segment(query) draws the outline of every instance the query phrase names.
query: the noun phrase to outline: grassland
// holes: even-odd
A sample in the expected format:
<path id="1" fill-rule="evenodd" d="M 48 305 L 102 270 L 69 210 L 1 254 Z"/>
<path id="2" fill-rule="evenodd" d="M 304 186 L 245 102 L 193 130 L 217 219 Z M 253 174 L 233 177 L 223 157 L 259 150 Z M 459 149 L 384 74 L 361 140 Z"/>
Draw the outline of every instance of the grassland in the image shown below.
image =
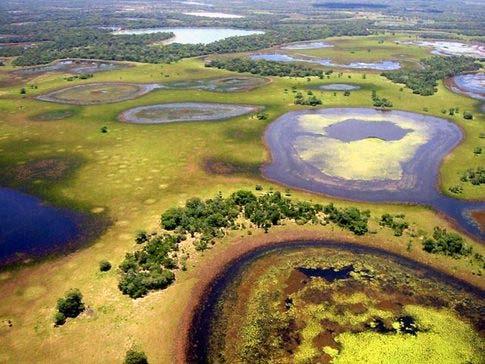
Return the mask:
<path id="1" fill-rule="evenodd" d="M 334 45 L 333 47 L 316 49 L 296 50 L 290 50 L 289 53 L 296 54 L 300 54 L 322 58 L 329 58 L 335 62 L 343 64 L 347 63 L 360 61 L 365 62 L 372 62 L 386 60 L 399 60 L 404 66 L 413 67 L 417 67 L 417 61 L 430 55 L 429 50 L 422 47 L 410 45 L 404 45 L 396 43 L 397 39 L 406 40 L 414 39 L 414 37 L 407 35 L 399 35 L 395 36 L 389 35 L 371 35 L 373 36 L 328 38 L 324 41 Z"/>
<path id="2" fill-rule="evenodd" d="M 261 139 L 264 129 L 275 118 L 289 110 L 296 110 L 291 92 L 284 92 L 294 86 L 302 89 L 322 81 L 275 78 L 267 86 L 242 94 L 225 94 L 194 90 L 157 90 L 138 99 L 106 105 L 68 107 L 75 112 L 66 119 L 50 121 L 31 121 L 38 114 L 65 110 L 67 106 L 37 101 L 34 96 L 71 85 L 93 82 L 126 82 L 147 83 L 229 76 L 229 72 L 204 68 L 202 60 L 192 59 L 169 65 L 141 65 L 127 69 L 95 74 L 92 80 L 67 82 L 61 74 L 42 75 L 26 83 L 27 96 L 20 96 L 21 84 L 0 88 L 0 166 L 9 169 L 34 161 L 55 158 L 79 161 L 74 171 L 64 178 L 54 181 L 39 179 L 11 183 L 26 188 L 52 202 L 107 215 L 114 223 L 93 244 L 77 252 L 20 269 L 0 273 L 0 362 L 29 362 L 35 357 L 38 363 L 85 362 L 120 362 L 126 350 L 135 343 L 145 350 L 152 362 L 173 362 L 173 339 L 180 333 L 180 324 L 194 288 L 199 284 L 205 262 L 235 249 L 238 236 L 235 232 L 210 251 L 202 255 L 193 253 L 187 272 L 179 272 L 176 284 L 165 290 L 136 301 L 121 295 L 117 287 L 117 272 L 99 273 L 98 262 L 107 258 L 117 267 L 127 251 L 133 250 L 133 233 L 140 228 L 155 229 L 162 210 L 182 203 L 191 196 L 210 197 L 221 191 L 225 194 L 241 188 L 254 188 L 255 184 L 282 189 L 260 178 L 257 167 L 269 158 Z M 475 120 L 465 121 L 459 113 L 451 119 L 464 129 L 466 140 L 443 162 L 441 186 L 445 194 L 450 186 L 457 185 L 462 170 L 483 164 L 483 157 L 473 155 L 473 148 L 485 142 L 478 136 L 483 129 L 484 116 L 478 113 L 478 102 L 452 93 L 440 84 L 438 94 L 423 98 L 375 74 L 368 74 L 364 81 L 360 73 L 345 73 L 342 79 L 333 74 L 327 82 L 345 81 L 360 84 L 375 84 L 377 91 L 392 100 L 396 109 L 430 113 L 439 117 L 443 108 L 454 107 L 475 112 Z M 222 122 L 182 123 L 167 125 L 131 125 L 117 122 L 119 112 L 136 106 L 183 101 L 238 103 L 266 106 L 267 120 L 244 116 Z M 413 240 L 411 253 L 407 253 L 408 240 L 393 237 L 390 231 L 378 229 L 376 218 L 385 212 L 396 213 L 403 212 L 416 228 L 431 232 L 434 225 L 453 227 L 442 218 L 422 207 L 351 204 L 370 209 L 374 217 L 372 223 L 378 234 L 365 237 L 362 242 L 387 246 L 480 284 L 476 267 L 467 261 L 422 254 L 419 240 Z M 81 317 L 55 329 L 52 322 L 56 299 L 71 287 L 80 288 L 90 309 Z M 372 106 L 370 90 L 362 89 L 345 98 L 342 93 L 314 92 L 322 97 L 324 106 Z M 485 188 L 464 184 L 461 198 L 485 199 Z M 232 167 L 230 173 L 211 174 L 206 169 L 208 159 Z M 317 231 L 327 237 L 354 239 L 347 234 L 326 226 Z M 293 191 L 294 196 L 323 202 L 331 199 Z M 285 226 L 275 230 L 281 234 L 299 230 L 293 226 Z M 484 249 L 476 243 L 471 242 L 482 254 Z M 99 132 L 106 125 L 108 133 Z"/>

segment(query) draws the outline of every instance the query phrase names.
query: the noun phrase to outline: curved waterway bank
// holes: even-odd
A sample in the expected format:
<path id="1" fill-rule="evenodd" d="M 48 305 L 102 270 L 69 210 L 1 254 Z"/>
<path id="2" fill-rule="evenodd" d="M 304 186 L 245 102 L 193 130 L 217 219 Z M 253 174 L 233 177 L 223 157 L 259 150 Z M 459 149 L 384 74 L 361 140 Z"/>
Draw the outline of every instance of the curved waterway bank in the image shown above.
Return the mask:
<path id="1" fill-rule="evenodd" d="M 463 230 L 476 238 L 484 240 L 485 234 L 470 216 L 471 211 L 485 211 L 485 201 L 463 201 L 443 195 L 439 189 L 439 169 L 443 160 L 463 139 L 462 131 L 453 123 L 445 119 L 403 111 L 386 111 L 364 108 L 330 108 L 295 111 L 285 114 L 270 124 L 265 133 L 265 142 L 271 154 L 271 161 L 262 167 L 262 174 L 268 179 L 288 186 L 349 200 L 384 203 L 419 204 L 429 206 L 453 220 Z M 344 139 L 349 134 L 356 134 L 349 140 Z"/>
<path id="2" fill-rule="evenodd" d="M 445 80 L 445 85 L 452 91 L 456 93 L 464 95 L 475 99 L 485 101 L 485 73 L 473 73 L 469 74 L 458 75 L 451 78 Z"/>
<path id="3" fill-rule="evenodd" d="M 415 271 L 418 278 L 436 281 L 446 285 L 451 289 L 471 295 L 479 300 L 485 298 L 485 291 L 460 279 L 442 272 L 427 265 L 388 251 L 382 248 L 368 247 L 347 242 L 342 242 L 323 240 L 304 241 L 300 240 L 269 244 L 265 246 L 261 246 L 248 251 L 235 258 L 224 266 L 211 281 L 205 284 L 201 289 L 202 293 L 199 297 L 199 301 L 190 317 L 190 324 L 186 332 L 182 332 L 185 341 L 183 357 L 179 357 L 179 362 L 202 363 L 208 362 L 208 350 L 210 343 L 212 321 L 219 309 L 224 292 L 240 274 L 245 268 L 262 257 L 271 253 L 275 254 L 313 248 L 321 248 L 345 251 L 359 255 L 366 254 L 380 257 L 406 268 Z"/>

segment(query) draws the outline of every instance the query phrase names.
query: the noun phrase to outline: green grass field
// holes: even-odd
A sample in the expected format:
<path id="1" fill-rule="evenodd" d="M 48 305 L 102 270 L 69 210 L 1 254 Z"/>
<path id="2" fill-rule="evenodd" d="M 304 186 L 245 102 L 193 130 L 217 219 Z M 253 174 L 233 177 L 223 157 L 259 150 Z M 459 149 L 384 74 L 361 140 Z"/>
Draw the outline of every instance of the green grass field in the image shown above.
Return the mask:
<path id="1" fill-rule="evenodd" d="M 38 101 L 33 97 L 59 88 L 92 82 L 129 82 L 146 83 L 219 77 L 232 74 L 226 71 L 205 68 L 202 60 L 191 59 L 168 65 L 142 65 L 116 71 L 95 74 L 92 80 L 67 82 L 61 74 L 47 74 L 23 84 L 0 88 L 0 167 L 9 171 L 32 162 L 55 158 L 73 162 L 75 169 L 63 178 L 53 181 L 45 179 L 9 181 L 11 185 L 24 187 L 49 201 L 106 215 L 114 222 L 92 245 L 70 255 L 48 260 L 25 268 L 0 272 L 0 362 L 27 362 L 34 356 L 39 363 L 84 362 L 120 362 L 126 350 L 134 344 L 142 346 L 153 362 L 171 362 L 173 338 L 183 314 L 182 309 L 198 280 L 197 271 L 207 259 L 230 247 L 230 238 L 212 251 L 191 258 L 188 272 L 180 272 L 175 286 L 136 301 L 121 295 L 117 287 L 117 269 L 101 274 L 98 270 L 98 261 L 109 258 L 115 268 L 121 262 L 126 252 L 133 249 L 133 234 L 140 229 L 155 229 L 162 210 L 181 204 L 191 196 L 210 197 L 220 191 L 224 194 L 243 188 L 253 188 L 257 184 L 282 190 L 286 188 L 266 181 L 259 174 L 258 167 L 269 158 L 262 141 L 263 132 L 270 122 L 287 111 L 296 109 L 291 92 L 284 92 L 293 86 L 303 89 L 323 82 L 317 79 L 273 78 L 271 83 L 246 93 L 217 93 L 195 90 L 157 90 L 137 99 L 111 104 L 87 106 L 70 106 Z M 476 157 L 472 150 L 477 146 L 485 147 L 485 139 L 479 139 L 485 118 L 478 110 L 478 102 L 450 92 L 442 84 L 435 96 L 421 97 L 377 75 L 345 72 L 341 79 L 335 73 L 325 82 L 332 83 L 339 81 L 365 85 L 373 84 L 380 95 L 392 99 L 395 108 L 441 116 L 443 108 L 454 107 L 475 112 L 473 121 L 465 121 L 460 114 L 451 119 L 465 131 L 466 139 L 444 162 L 441 171 L 441 188 L 445 194 L 452 185 L 463 184 L 463 193 L 455 197 L 470 199 L 485 199 L 485 188 L 459 182 L 463 170 L 483 165 L 484 156 Z M 238 103 L 265 106 L 268 120 L 259 120 L 251 114 L 225 121 L 158 125 L 133 125 L 117 122 L 119 112 L 136 106 L 183 101 Z M 422 207 L 339 202 L 339 205 L 353 205 L 371 209 L 374 218 L 386 212 L 395 213 L 403 212 L 417 229 L 429 232 L 437 225 L 451 227 L 444 219 Z M 80 318 L 69 322 L 61 328 L 53 328 L 52 321 L 56 301 L 68 288 L 77 287 L 83 292 L 90 310 Z M 409 254 L 473 280 L 478 267 L 465 259 L 459 260 L 438 256 L 424 256 L 416 238 Z M 339 93 L 315 91 L 323 100 L 323 107 L 346 106 L 372 106 L 370 89 L 364 88 L 346 97 Z M 378 234 L 362 238 L 364 242 L 387 245 L 406 254 L 407 239 L 394 238 L 390 232 L 379 230 Z M 36 115 L 67 109 L 73 110 L 72 116 L 60 120 L 34 121 Z M 233 167 L 230 173 L 213 174 L 206 170 L 208 160 Z M 294 196 L 325 202 L 330 198 L 293 191 Z M 325 228 L 321 231 L 347 238 L 347 234 Z M 19 95 L 22 86 L 27 88 L 27 96 Z M 483 253 L 483 248 L 472 242 L 476 250 Z M 12 320 L 13 327 L 6 325 L 7 320 Z M 108 133 L 99 131 L 106 125 Z M 375 218 L 371 224 L 377 229 Z"/>

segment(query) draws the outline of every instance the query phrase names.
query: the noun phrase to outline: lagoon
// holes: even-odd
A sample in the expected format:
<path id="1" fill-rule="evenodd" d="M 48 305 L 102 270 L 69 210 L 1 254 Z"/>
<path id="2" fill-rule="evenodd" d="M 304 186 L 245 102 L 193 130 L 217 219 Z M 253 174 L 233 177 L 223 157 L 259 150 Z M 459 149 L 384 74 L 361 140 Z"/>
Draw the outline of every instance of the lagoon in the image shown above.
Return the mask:
<path id="1" fill-rule="evenodd" d="M 189 27 L 183 27 L 173 28 L 167 27 L 169 28 L 155 28 L 133 29 L 117 31 L 112 34 L 119 34 L 117 35 L 128 34 L 148 34 L 164 32 L 165 33 L 174 33 L 175 36 L 164 43 L 165 44 L 179 43 L 182 44 L 208 44 L 231 37 L 240 36 L 246 36 L 265 33 L 263 31 L 226 28 L 211 28 Z"/>

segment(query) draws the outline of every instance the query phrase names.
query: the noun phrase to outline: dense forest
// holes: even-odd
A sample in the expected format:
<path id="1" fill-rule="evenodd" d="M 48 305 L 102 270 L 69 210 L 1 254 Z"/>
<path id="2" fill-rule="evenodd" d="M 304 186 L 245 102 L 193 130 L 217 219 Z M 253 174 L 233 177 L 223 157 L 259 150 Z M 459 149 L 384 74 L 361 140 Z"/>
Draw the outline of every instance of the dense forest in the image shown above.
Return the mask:
<path id="1" fill-rule="evenodd" d="M 183 58 L 213 54 L 253 51 L 291 42 L 323 38 L 341 35 L 361 35 L 368 34 L 364 22 L 344 22 L 337 25 L 318 27 L 295 27 L 281 26 L 267 31 L 263 34 L 229 38 L 208 44 L 177 44 L 161 45 L 160 42 L 171 37 L 172 33 L 159 33 L 140 35 L 114 35 L 108 30 L 80 28 L 76 28 L 59 31 L 52 39 L 26 49 L 19 47 L 8 47 L 0 48 L 0 56 L 20 56 L 14 61 L 15 65 L 22 66 L 43 64 L 64 58 L 81 58 L 132 61 L 152 63 L 166 63 L 176 61 Z"/>
<path id="2" fill-rule="evenodd" d="M 403 69 L 395 71 L 384 72 L 383 75 L 394 82 L 404 84 L 409 88 L 413 90 L 413 93 L 425 96 L 433 95 L 436 92 L 437 82 L 446 78 L 454 76 L 461 73 L 475 71 L 480 69 L 480 65 L 472 58 L 462 56 L 446 57 L 435 56 L 421 61 L 422 69 L 413 70 Z"/>
<path id="3" fill-rule="evenodd" d="M 296 77 L 308 77 L 315 76 L 323 78 L 324 72 L 319 69 L 313 68 L 295 63 L 287 63 L 262 60 L 252 60 L 248 58 L 226 58 L 222 59 L 217 59 L 206 62 L 206 67 L 212 67 L 220 69 L 224 69 L 235 72 L 256 74 L 264 76 Z"/>
<path id="4" fill-rule="evenodd" d="M 368 231 L 369 211 L 362 211 L 355 207 L 339 208 L 331 204 L 325 206 L 305 201 L 297 201 L 284 196 L 279 192 L 269 192 L 258 195 L 246 190 L 240 190 L 225 198 L 220 195 L 204 201 L 198 198 L 193 198 L 186 201 L 185 206 L 168 209 L 161 216 L 162 234 L 151 234 L 141 231 L 136 235 L 135 242 L 142 247 L 131 253 L 127 253 L 120 266 L 121 276 L 118 287 L 123 293 L 133 298 L 142 297 L 152 290 L 164 289 L 175 280 L 174 268 L 186 269 L 185 264 L 187 257 L 179 252 L 180 242 L 191 239 L 197 251 L 205 250 L 226 234 L 228 230 L 243 230 L 251 227 L 263 229 L 266 233 L 273 226 L 281 224 L 285 220 L 303 224 L 334 224 L 357 235 L 365 235 Z"/>

